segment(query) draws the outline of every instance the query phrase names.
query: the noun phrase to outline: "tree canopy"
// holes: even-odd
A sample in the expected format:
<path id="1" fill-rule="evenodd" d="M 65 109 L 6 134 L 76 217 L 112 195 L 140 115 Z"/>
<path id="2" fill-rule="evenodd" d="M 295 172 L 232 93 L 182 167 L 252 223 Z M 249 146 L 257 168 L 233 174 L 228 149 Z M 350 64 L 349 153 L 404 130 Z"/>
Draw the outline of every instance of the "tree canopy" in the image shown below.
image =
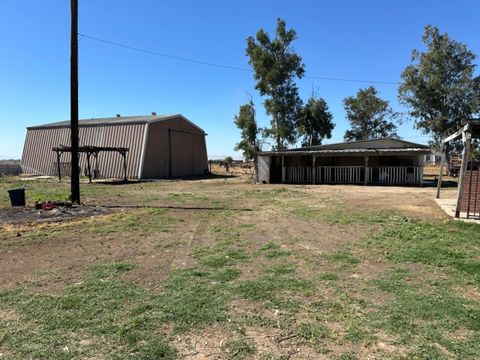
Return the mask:
<path id="1" fill-rule="evenodd" d="M 277 18 L 277 27 L 273 40 L 265 30 L 261 29 L 257 32 L 256 37 L 248 37 L 247 42 L 246 53 L 253 68 L 256 81 L 256 88 L 262 96 L 266 96 L 264 103 L 266 113 L 272 116 L 270 128 L 265 129 L 265 135 L 271 137 L 275 140 L 275 149 L 279 150 L 285 148 L 296 141 L 296 121 L 302 105 L 295 79 L 303 77 L 304 73 L 304 65 L 300 56 L 295 53 L 291 44 L 297 37 L 295 30 L 291 29 L 287 30 L 285 21 Z"/>
<path id="2" fill-rule="evenodd" d="M 344 135 L 344 139 L 348 141 L 370 139 L 384 137 L 398 137 L 396 124 L 399 114 L 394 112 L 390 107 L 388 101 L 382 99 L 377 96 L 377 90 L 372 86 L 367 88 L 358 90 L 356 96 L 351 96 L 344 99 L 344 106 L 348 120 L 349 120 L 351 127 Z"/>
<path id="3" fill-rule="evenodd" d="M 329 111 L 325 100 L 321 98 L 316 98 L 314 96 L 310 97 L 300 113 L 298 120 L 298 132 L 302 137 L 302 146 L 306 146 L 321 145 L 323 138 L 331 138 L 332 131 L 335 125 L 332 120 L 333 116 Z"/>
<path id="4" fill-rule="evenodd" d="M 402 83 L 399 88 L 399 101 L 410 108 L 410 115 L 416 120 L 415 125 L 425 133 L 432 135 L 437 143 L 446 129 L 456 125 L 460 125 L 461 121 L 469 118 L 480 111 L 480 77 L 474 77 L 475 66 L 473 62 L 476 57 L 465 45 L 450 38 L 448 34 L 441 34 L 438 28 L 433 26 L 425 26 L 422 39 L 427 49 L 423 52 L 412 50 L 411 64 L 407 66 L 401 75 Z"/>
<path id="5" fill-rule="evenodd" d="M 235 151 L 242 151 L 245 160 L 247 161 L 254 160 L 259 149 L 258 141 L 257 138 L 259 130 L 257 126 L 255 109 L 253 101 L 251 99 L 248 103 L 241 106 L 238 115 L 235 115 L 234 123 L 241 132 L 241 140 L 235 145 Z"/>

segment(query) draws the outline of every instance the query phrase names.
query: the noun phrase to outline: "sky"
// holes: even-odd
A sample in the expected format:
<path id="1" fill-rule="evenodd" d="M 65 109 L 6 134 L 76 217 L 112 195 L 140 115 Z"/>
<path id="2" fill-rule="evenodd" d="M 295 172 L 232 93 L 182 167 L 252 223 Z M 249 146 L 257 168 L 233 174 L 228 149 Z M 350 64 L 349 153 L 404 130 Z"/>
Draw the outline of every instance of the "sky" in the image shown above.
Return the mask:
<path id="1" fill-rule="evenodd" d="M 144 0 L 79 0 L 79 33 L 130 46 L 184 58 L 248 69 L 249 65 L 245 52 L 246 38 L 255 34 L 261 28 L 273 33 L 278 16 L 299 34 L 293 48 L 302 57 L 308 76 L 377 81 L 398 82 L 402 71 L 409 63 L 412 49 L 424 49 L 421 39 L 424 25 L 431 24 L 467 45 L 475 54 L 480 55 L 479 0 L 339 0 L 333 1 L 241 0 L 164 1 Z M 256 107 L 260 127 L 268 126 L 269 118 L 264 112 L 261 98 L 256 91 L 252 73 L 182 61 L 114 46 L 80 36 L 79 49 L 79 118 L 108 117 L 117 115 L 170 114 L 181 113 L 207 131 L 208 157 L 241 156 L 233 150 L 240 135 L 233 122 L 234 116 L 252 94 Z M 70 0 L 0 0 L 0 158 L 20 158 L 27 126 L 69 119 L 69 80 Z M 336 125 L 330 142 L 340 142 L 348 126 L 342 100 L 370 83 L 302 79 L 298 82 L 302 99 L 307 100 L 313 89 L 327 101 Z M 389 84 L 371 84 L 376 86 L 381 97 L 389 101 L 395 111 L 408 111 L 397 102 L 397 86 Z M 425 143 L 430 139 L 414 128 L 414 120 L 407 120 L 399 128 L 399 135 L 409 141 Z"/>

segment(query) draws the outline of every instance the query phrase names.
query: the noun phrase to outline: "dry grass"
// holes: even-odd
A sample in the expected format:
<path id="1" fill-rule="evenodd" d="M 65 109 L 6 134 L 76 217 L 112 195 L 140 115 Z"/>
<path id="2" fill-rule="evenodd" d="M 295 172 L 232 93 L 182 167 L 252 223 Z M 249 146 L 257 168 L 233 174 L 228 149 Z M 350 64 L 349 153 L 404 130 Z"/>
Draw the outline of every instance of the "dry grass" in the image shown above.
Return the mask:
<path id="1" fill-rule="evenodd" d="M 250 185 L 246 176 L 224 178 L 184 181 L 164 181 L 123 185 L 85 184 L 82 189 L 84 201 L 89 204 L 118 205 L 143 205 L 147 207 L 118 209 L 112 214 L 53 224 L 4 224 L 0 234 L 0 352 L 13 359 L 33 358 L 192 359 L 281 359 L 448 358 L 452 356 L 473 359 L 480 350 L 478 319 L 480 315 L 479 285 L 478 226 L 450 222 L 433 201 L 434 188 Z M 0 184 L 1 190 L 15 186 L 27 186 L 27 198 L 31 204 L 37 196 L 63 196 L 69 185 L 46 180 L 26 184 L 15 178 L 6 178 Z M 6 204 L 6 198 L 0 198 L 0 204 Z"/>

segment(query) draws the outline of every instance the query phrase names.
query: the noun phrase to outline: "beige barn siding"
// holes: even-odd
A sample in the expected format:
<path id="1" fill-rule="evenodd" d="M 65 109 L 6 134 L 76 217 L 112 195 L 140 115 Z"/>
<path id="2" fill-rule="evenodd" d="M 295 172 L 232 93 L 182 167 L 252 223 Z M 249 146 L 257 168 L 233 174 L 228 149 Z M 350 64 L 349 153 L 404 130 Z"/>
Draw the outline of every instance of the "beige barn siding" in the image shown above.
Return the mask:
<path id="1" fill-rule="evenodd" d="M 144 124 L 119 124 L 103 126 L 79 126 L 79 138 L 80 146 L 90 145 L 95 146 L 127 147 L 130 149 L 127 156 L 127 177 L 132 178 L 138 177 L 138 171 L 143 142 Z M 29 173 L 57 176 L 56 155 L 51 148 L 62 145 L 70 146 L 70 129 L 65 127 L 50 128 L 28 129 L 27 132 L 21 164 L 24 172 Z M 123 177 L 123 159 L 121 155 L 115 152 L 101 152 L 98 157 L 98 163 L 101 177 L 114 178 Z M 86 167 L 86 154 L 80 154 L 80 166 L 83 172 Z M 60 162 L 70 162 L 70 153 L 63 153 Z M 92 170 L 96 164 L 92 157 Z"/>
<path id="2" fill-rule="evenodd" d="M 190 133 L 181 132 L 177 131 L 171 131 L 171 149 L 172 153 L 171 157 L 172 165 L 172 177 L 181 177 L 194 175 L 193 168 L 193 148 L 192 139 L 193 135 Z"/>
<path id="3" fill-rule="evenodd" d="M 199 128 L 191 124 L 187 121 L 180 117 L 176 117 L 174 118 L 168 119 L 153 123 L 149 126 L 156 126 L 154 127 L 164 128 L 168 129 L 169 128 L 181 130 L 195 133 L 199 133 L 202 131 Z"/>
<path id="4" fill-rule="evenodd" d="M 194 150 L 193 153 L 193 170 L 194 174 L 199 174 L 197 175 L 205 174 L 208 170 L 208 160 L 206 146 L 205 135 L 195 134 L 192 138 L 192 142 Z"/>
<path id="5" fill-rule="evenodd" d="M 149 127 L 142 178 L 164 178 L 169 177 L 169 152 L 171 148 L 171 177 L 180 177 L 202 175 L 208 168 L 208 162 L 206 150 L 205 134 L 196 127 L 180 117 L 150 124 Z M 171 147 L 169 145 L 169 129 L 171 129 Z"/>
<path id="6" fill-rule="evenodd" d="M 61 145 L 69 145 L 70 143 L 69 137 L 70 133 L 68 128 L 52 128 L 48 129 L 28 129 L 25 142 L 21 163 L 22 171 L 26 173 L 49 175 L 56 175 L 55 165 L 56 161 L 56 156 L 52 149 L 53 147 Z M 63 161 L 69 161 L 70 157 L 65 157 Z"/>
<path id="7" fill-rule="evenodd" d="M 148 130 L 147 140 L 143 165 L 143 171 L 141 177 L 146 179 L 161 178 L 167 178 L 169 175 L 169 162 L 168 129 L 157 125 L 160 124 L 150 124 Z"/>
<path id="8" fill-rule="evenodd" d="M 80 141 L 81 145 L 89 145 L 90 142 L 97 146 L 128 147 L 129 151 L 127 154 L 127 178 L 137 178 L 143 144 L 144 124 L 127 124 L 125 125 L 114 125 L 97 127 L 97 131 L 85 131 L 85 134 L 80 133 Z M 123 158 L 118 152 L 101 152 L 98 157 L 100 173 L 100 177 L 113 178 L 119 178 L 123 177 Z M 86 158 L 83 154 L 81 164 L 83 169 L 86 165 Z M 86 127 L 82 130 L 87 130 L 94 129 L 94 127 L 88 128 Z"/>
<path id="9" fill-rule="evenodd" d="M 130 150 L 127 157 L 127 177 L 136 179 L 139 175 L 139 169 L 142 168 L 141 178 L 165 178 L 169 176 L 169 129 L 171 129 L 172 169 L 171 175 L 176 177 L 198 175 L 204 174 L 208 167 L 205 138 L 204 131 L 179 116 L 159 121 L 149 122 L 142 167 L 143 140 L 146 126 L 146 122 L 128 123 L 119 123 L 88 125 L 80 125 L 79 130 L 80 145 L 119 147 L 128 147 Z M 21 164 L 24 172 L 57 176 L 56 154 L 51 148 L 62 145 L 70 146 L 70 131 L 68 126 L 47 126 L 36 128 L 29 128 L 27 132 Z M 123 158 L 117 152 L 100 152 L 98 159 L 98 165 L 100 172 L 100 177 L 109 178 L 118 178 L 123 177 Z M 82 175 L 87 165 L 85 154 L 80 154 L 80 163 Z M 70 153 L 64 153 L 61 158 L 61 162 L 70 163 Z M 92 156 L 91 161 L 92 171 L 95 167 L 95 161 Z"/>

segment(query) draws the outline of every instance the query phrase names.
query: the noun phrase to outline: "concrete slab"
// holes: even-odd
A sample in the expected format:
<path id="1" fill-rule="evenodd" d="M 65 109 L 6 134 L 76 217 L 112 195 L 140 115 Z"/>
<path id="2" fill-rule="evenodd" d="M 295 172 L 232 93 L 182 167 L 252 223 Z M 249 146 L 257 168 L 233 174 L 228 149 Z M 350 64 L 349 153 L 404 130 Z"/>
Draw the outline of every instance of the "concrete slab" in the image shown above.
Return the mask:
<path id="1" fill-rule="evenodd" d="M 478 216 L 474 218 L 470 217 L 471 218 L 467 218 L 467 214 L 463 212 L 460 213 L 460 217 L 455 219 L 456 199 L 454 198 L 442 198 L 438 199 L 434 199 L 437 204 L 447 215 L 451 217 L 455 220 L 480 224 L 480 220 Z"/>

